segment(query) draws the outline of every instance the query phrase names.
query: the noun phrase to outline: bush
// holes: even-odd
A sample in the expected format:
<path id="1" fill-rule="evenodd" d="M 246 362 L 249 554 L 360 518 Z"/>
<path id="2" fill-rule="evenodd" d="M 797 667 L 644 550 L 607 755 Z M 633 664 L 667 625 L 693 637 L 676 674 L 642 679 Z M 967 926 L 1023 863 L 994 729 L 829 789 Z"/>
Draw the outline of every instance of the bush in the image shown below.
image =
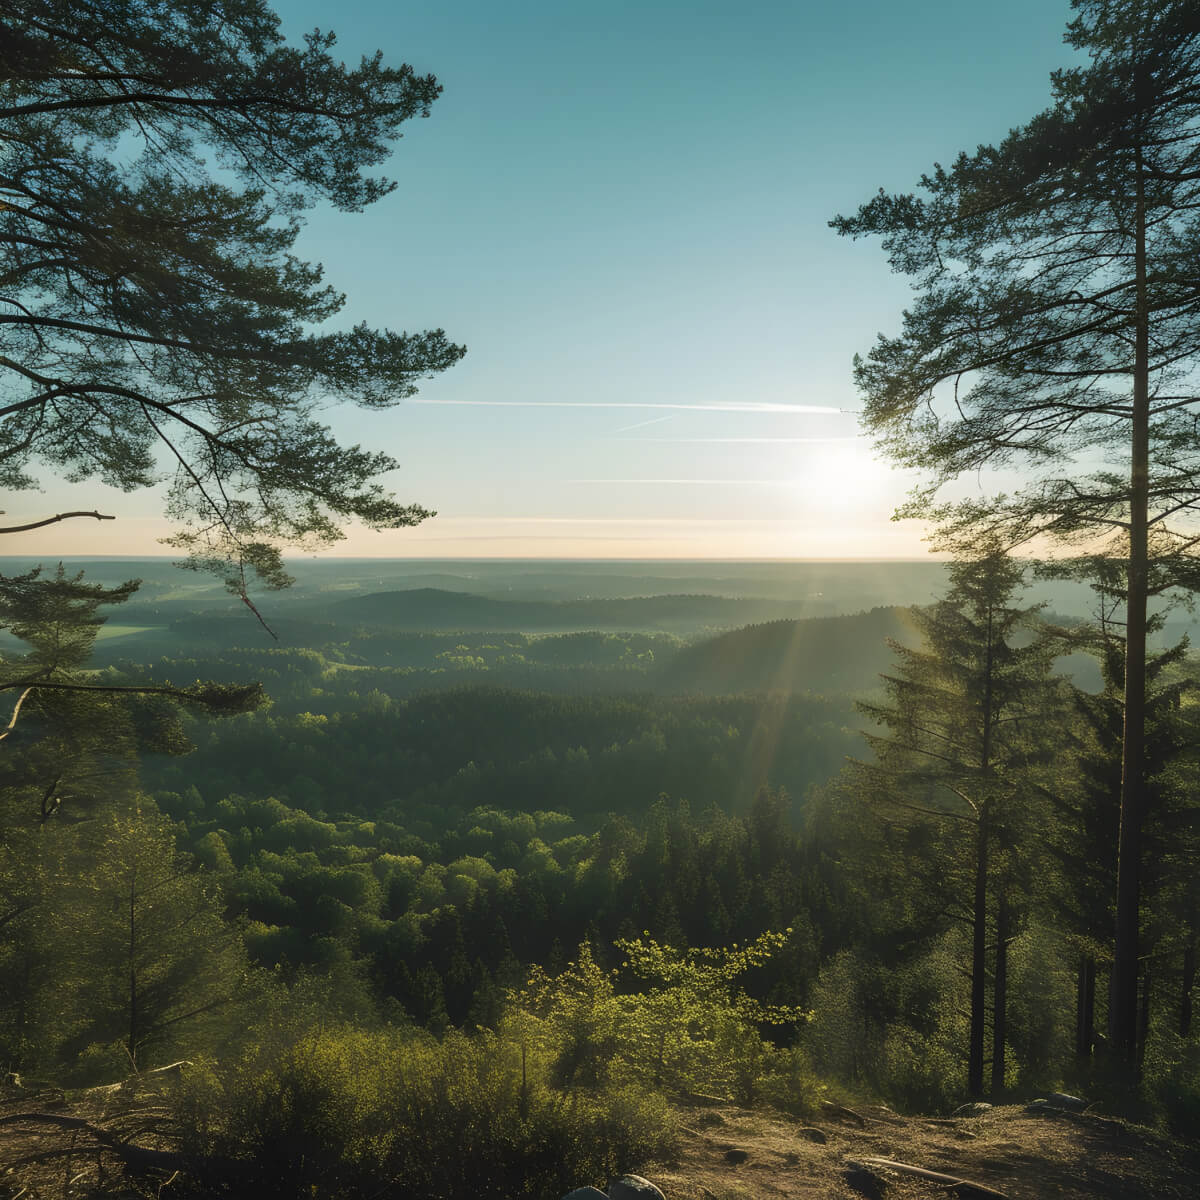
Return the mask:
<path id="1" fill-rule="evenodd" d="M 748 996 L 734 981 L 740 975 L 764 962 L 782 946 L 787 934 L 768 933 L 741 947 L 678 950 L 645 937 L 616 942 L 625 957 L 624 967 L 638 981 L 637 990 L 622 994 L 616 987 L 621 972 L 600 969 L 586 944 L 580 947 L 576 961 L 554 978 L 535 966 L 524 990 L 512 996 L 513 1010 L 502 1029 L 508 1039 L 535 1047 L 549 1058 L 555 1080 L 564 1084 L 637 1084 L 674 1093 L 696 1092 L 720 1095 L 745 1106 L 766 1100 L 799 1114 L 813 1108 L 819 1090 L 802 1058 L 781 1050 L 762 1037 L 761 1027 L 795 1024 L 808 1015 L 798 1008 L 762 1004 Z"/>
<path id="2" fill-rule="evenodd" d="M 814 990 L 815 1017 L 808 1030 L 806 1044 L 817 1070 L 849 1088 L 882 1098 L 906 1111 L 948 1111 L 964 1099 L 965 1062 L 959 1050 L 966 1045 L 966 982 L 956 967 L 960 951 L 949 934 L 919 959 L 903 966 L 888 967 L 855 951 L 843 951 L 825 964 Z"/>
<path id="3" fill-rule="evenodd" d="M 546 1059 L 488 1033 L 472 1038 L 453 1032 L 440 1042 L 427 1034 L 347 1030 L 308 1034 L 266 1062 L 261 1056 L 224 1075 L 203 1072 L 184 1092 L 182 1122 L 193 1140 L 185 1149 L 201 1158 L 234 1158 L 245 1164 L 244 1191 L 261 1196 L 331 1198 L 381 1194 L 435 1200 L 463 1196 L 504 1198 L 518 1196 L 557 1198 L 569 1189 L 630 1170 L 671 1149 L 666 1104 L 656 1095 L 614 1088 L 586 1091 L 551 1087 Z"/>
<path id="4" fill-rule="evenodd" d="M 1193 1039 L 1183 1039 L 1173 1032 L 1162 1031 L 1147 1048 L 1145 1067 L 1144 1102 L 1149 1111 L 1139 1115 L 1164 1127 L 1176 1136 L 1194 1141 L 1200 1128 L 1200 1045 Z M 1131 1111 L 1127 1098 L 1123 1104 L 1113 1104 L 1117 1111 Z"/>

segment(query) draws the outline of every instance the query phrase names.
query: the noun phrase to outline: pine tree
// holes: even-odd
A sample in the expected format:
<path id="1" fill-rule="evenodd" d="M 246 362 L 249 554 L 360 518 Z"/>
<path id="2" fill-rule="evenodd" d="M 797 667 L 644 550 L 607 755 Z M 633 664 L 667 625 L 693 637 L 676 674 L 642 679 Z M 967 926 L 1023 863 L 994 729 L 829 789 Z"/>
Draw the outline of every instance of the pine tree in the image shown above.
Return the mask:
<path id="1" fill-rule="evenodd" d="M 157 485 L 160 454 L 177 469 L 166 511 L 181 528 L 174 541 L 196 564 L 222 572 L 246 603 L 247 570 L 255 569 L 271 586 L 285 584 L 279 546 L 330 542 L 349 519 L 380 529 L 410 525 L 430 514 L 418 505 L 399 504 L 378 481 L 396 463 L 384 453 L 338 443 L 316 414 L 332 401 L 386 409 L 414 393 L 418 381 L 455 363 L 464 352 L 439 330 L 410 334 L 360 325 L 335 331 L 320 330 L 343 309 L 344 297 L 322 280 L 322 269 L 291 254 L 305 208 L 324 201 L 347 213 L 383 198 L 396 185 L 372 171 L 388 156 L 406 120 L 426 115 L 441 90 L 435 79 L 372 55 L 353 68 L 337 61 L 333 34 L 313 31 L 296 47 L 284 42 L 277 17 L 263 0 L 133 0 L 115 5 L 59 0 L 10 0 L 0 13 L 0 119 L 6 149 L 0 169 L 0 277 L 4 282 L 4 354 L 0 358 L 0 486 L 35 488 L 34 467 L 131 490 Z M 16 528 L 32 528 L 68 517 L 103 517 L 97 512 L 60 514 Z"/>
<path id="2" fill-rule="evenodd" d="M 1146 642 L 1149 601 L 1172 589 L 1195 590 L 1200 580 L 1200 457 L 1193 431 L 1200 335 L 1194 315 L 1200 296 L 1200 219 L 1200 15 L 1191 0 L 1076 0 L 1067 41 L 1092 57 L 1088 65 L 1054 73 L 1055 104 L 996 146 L 985 146 L 922 178 L 923 196 L 880 196 L 835 224 L 843 234 L 882 234 L 894 268 L 915 277 L 920 293 L 898 338 L 883 338 L 855 371 L 866 400 L 865 424 L 899 462 L 928 471 L 930 485 L 904 512 L 938 513 L 935 492 L 958 474 L 1018 463 L 1029 472 L 1029 482 L 1016 496 L 941 508 L 966 544 L 990 529 L 1014 544 L 1041 536 L 1126 565 L 1125 678 L 1112 1034 L 1121 1057 L 1132 1067 L 1136 1056 L 1141 876 L 1145 817 Z"/>
<path id="3" fill-rule="evenodd" d="M 239 934 L 222 923 L 220 905 L 200 878 L 178 858 L 165 819 L 136 812 L 137 754 L 146 749 L 177 752 L 187 748 L 175 706 L 155 692 L 178 698 L 182 690 L 158 686 L 141 695 L 114 697 L 123 687 L 97 684 L 84 670 L 107 604 L 123 602 L 137 585 L 135 580 L 111 589 L 68 576 L 61 567 L 50 577 L 36 571 L 0 581 L 0 621 L 30 648 L 24 656 L 5 656 L 0 665 L 0 686 L 19 693 L 0 753 L 0 995 L 0 1053 L 15 1066 L 52 1065 L 92 1045 L 121 1043 L 126 1063 L 139 1063 L 148 1047 L 169 1041 L 201 1016 L 214 1011 L 245 972 Z M 259 695 L 260 688 L 229 690 Z"/>
<path id="4" fill-rule="evenodd" d="M 942 601 L 913 615 L 925 643 L 918 650 L 893 643 L 898 659 L 897 672 L 883 678 L 886 702 L 859 704 L 878 730 L 865 734 L 876 758 L 859 768 L 863 797 L 909 829 L 926 829 L 921 852 L 936 844 L 949 859 L 945 867 L 964 876 L 957 885 L 969 893 L 971 995 L 967 1079 L 970 1095 L 983 1094 L 987 1016 L 987 954 L 989 925 L 1003 948 L 1011 935 L 1016 889 L 997 870 L 997 858 L 1019 857 L 1028 814 L 1022 776 L 1038 763 L 1045 748 L 1054 688 L 1049 673 L 1054 651 L 1046 638 L 1030 630 L 1035 610 L 1016 607 L 1013 598 L 1023 579 L 1022 566 L 995 550 L 976 561 L 959 560 L 950 567 L 950 589 Z M 1003 985 L 993 990 L 993 1028 L 1003 1031 L 1005 1012 Z M 993 1087 L 1003 1081 L 1003 1043 L 993 1047 Z M 1002 947 L 999 960 L 1001 981 L 1005 959 Z"/>
<path id="5" fill-rule="evenodd" d="M 83 809 L 107 795 L 132 788 L 135 757 L 139 752 L 182 753 L 191 747 L 178 718 L 180 705 L 217 715 L 253 710 L 265 701 L 261 686 L 200 683 L 184 688 L 96 678 L 84 669 L 106 616 L 100 609 L 127 601 L 140 583 L 135 579 L 113 587 L 86 582 L 82 572 L 68 576 L 61 563 L 51 575 L 38 568 L 20 575 L 0 578 L 0 625 L 28 646 L 25 654 L 0 653 L 0 691 L 15 697 L 6 728 L 0 731 L 0 787 L 22 790 L 42 824 L 67 804 L 75 820 Z"/>

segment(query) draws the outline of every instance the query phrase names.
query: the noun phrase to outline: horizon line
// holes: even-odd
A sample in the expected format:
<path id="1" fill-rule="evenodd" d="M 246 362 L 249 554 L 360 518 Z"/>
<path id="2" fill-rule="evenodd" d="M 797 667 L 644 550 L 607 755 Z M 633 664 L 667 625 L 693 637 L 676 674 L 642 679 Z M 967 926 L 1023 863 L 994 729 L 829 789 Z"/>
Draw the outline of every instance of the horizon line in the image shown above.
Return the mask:
<path id="1" fill-rule="evenodd" d="M 515 555 L 429 556 L 407 555 L 339 555 L 335 554 L 284 556 L 284 562 L 329 562 L 333 561 L 376 562 L 514 562 L 611 563 L 634 562 L 701 565 L 707 563 L 735 564 L 792 563 L 856 563 L 860 562 L 917 563 L 946 561 L 931 554 L 925 557 L 895 556 L 770 556 L 745 557 L 719 556 L 698 558 L 682 556 L 523 556 Z M 11 561 L 24 562 L 47 559 L 119 562 L 148 561 L 168 563 L 179 560 L 173 555 L 0 555 L 0 562 Z"/>

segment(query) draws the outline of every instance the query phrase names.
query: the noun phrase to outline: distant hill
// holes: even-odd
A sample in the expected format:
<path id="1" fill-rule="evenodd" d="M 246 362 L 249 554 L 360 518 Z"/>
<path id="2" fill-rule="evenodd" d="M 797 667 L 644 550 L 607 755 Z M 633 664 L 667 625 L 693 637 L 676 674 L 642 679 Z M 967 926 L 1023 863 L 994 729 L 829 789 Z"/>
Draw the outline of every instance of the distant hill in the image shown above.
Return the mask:
<path id="1" fill-rule="evenodd" d="M 746 627 L 689 645 L 672 657 L 653 681 L 660 691 L 717 694 L 748 692 L 860 692 L 877 687 L 880 674 L 892 668 L 895 657 L 886 639 L 914 645 L 918 637 L 906 607 L 879 607 L 856 615 L 775 621 Z"/>
<path id="2" fill-rule="evenodd" d="M 559 601 L 509 600 L 430 588 L 417 588 L 323 601 L 308 608 L 312 617 L 344 626 L 361 626 L 394 631 L 531 632 L 590 630 L 637 631 L 697 631 L 707 628 L 733 627 L 750 621 L 797 616 L 803 611 L 804 601 L 733 598 L 710 595 L 660 595 L 625 598 L 585 598 Z"/>

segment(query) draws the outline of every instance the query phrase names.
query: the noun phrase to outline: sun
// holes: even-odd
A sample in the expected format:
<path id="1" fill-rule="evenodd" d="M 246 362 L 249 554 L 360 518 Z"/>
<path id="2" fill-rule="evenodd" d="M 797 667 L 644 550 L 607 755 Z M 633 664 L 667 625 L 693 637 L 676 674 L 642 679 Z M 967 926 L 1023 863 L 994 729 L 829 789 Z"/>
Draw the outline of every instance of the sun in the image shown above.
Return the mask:
<path id="1" fill-rule="evenodd" d="M 834 519 L 852 514 L 874 513 L 878 518 L 895 507 L 907 485 L 900 472 L 877 459 L 865 437 L 806 446 L 794 469 L 794 500 L 806 512 L 821 512 Z"/>

